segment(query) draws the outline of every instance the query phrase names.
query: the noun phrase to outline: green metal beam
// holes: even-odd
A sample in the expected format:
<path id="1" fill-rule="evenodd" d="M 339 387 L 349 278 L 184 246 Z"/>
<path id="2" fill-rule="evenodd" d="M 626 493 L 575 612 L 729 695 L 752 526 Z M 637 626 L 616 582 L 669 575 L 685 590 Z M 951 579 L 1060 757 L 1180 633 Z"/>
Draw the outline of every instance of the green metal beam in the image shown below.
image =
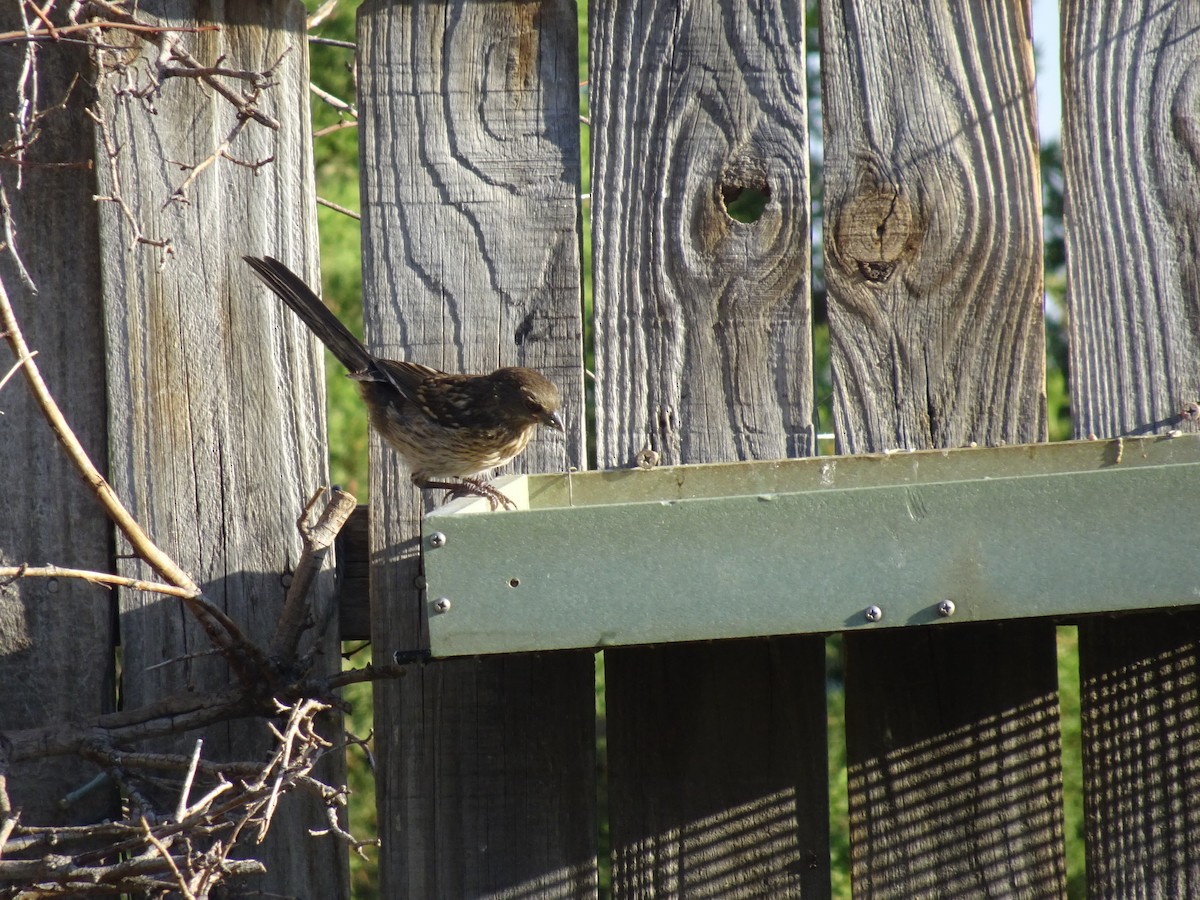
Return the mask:
<path id="1" fill-rule="evenodd" d="M 426 516 L 423 537 L 431 650 L 435 656 L 546 650 L 1094 613 L 1200 604 L 1200 518 L 1190 498 L 1200 472 L 1200 435 L 779 461 L 517 477 L 497 483 L 521 508 L 491 513 L 485 500 L 455 501 Z"/>

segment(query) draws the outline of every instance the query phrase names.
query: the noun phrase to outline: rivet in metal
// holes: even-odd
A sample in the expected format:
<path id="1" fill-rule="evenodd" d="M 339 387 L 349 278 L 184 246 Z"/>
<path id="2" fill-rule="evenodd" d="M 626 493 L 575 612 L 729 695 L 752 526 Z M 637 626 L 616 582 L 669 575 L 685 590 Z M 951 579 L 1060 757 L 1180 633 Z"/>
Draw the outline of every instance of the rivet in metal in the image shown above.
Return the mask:
<path id="1" fill-rule="evenodd" d="M 938 612 L 941 616 L 946 617 L 952 616 L 956 610 L 956 605 L 951 599 L 945 599 L 938 604 L 937 609 Z"/>
<path id="2" fill-rule="evenodd" d="M 871 605 L 864 612 L 864 618 L 870 622 L 877 622 L 881 620 L 883 616 L 883 611 L 878 605 Z"/>
<path id="3" fill-rule="evenodd" d="M 430 546 L 435 549 L 443 547 L 446 545 L 448 540 L 446 535 L 441 532 L 434 532 L 430 534 L 429 539 Z"/>
<path id="4" fill-rule="evenodd" d="M 445 597 L 440 597 L 434 601 L 434 607 L 436 612 L 440 613 L 444 613 L 449 611 L 452 605 L 451 600 Z"/>

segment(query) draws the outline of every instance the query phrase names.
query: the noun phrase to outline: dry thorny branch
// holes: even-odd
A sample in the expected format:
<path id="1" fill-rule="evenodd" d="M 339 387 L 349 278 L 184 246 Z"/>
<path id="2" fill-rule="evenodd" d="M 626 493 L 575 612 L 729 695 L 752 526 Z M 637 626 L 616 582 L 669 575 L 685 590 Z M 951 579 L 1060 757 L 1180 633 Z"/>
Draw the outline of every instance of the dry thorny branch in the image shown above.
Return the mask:
<path id="1" fill-rule="evenodd" d="M 264 872 L 262 864 L 247 855 L 233 856 L 240 844 L 262 842 L 281 795 L 294 790 L 311 794 L 328 808 L 332 833 L 358 846 L 337 822 L 339 809 L 345 804 L 345 792 L 316 780 L 310 772 L 323 755 L 335 749 L 318 732 L 315 717 L 329 706 L 311 698 L 276 707 L 284 726 L 274 730 L 279 745 L 264 763 L 216 763 L 201 761 L 202 742 L 197 740 L 192 756 L 123 752 L 96 743 L 80 753 L 103 766 L 105 778 L 123 787 L 127 810 L 121 820 L 79 827 L 24 827 L 14 821 L 0 861 L 0 897 L 16 897 L 33 890 L 37 896 L 103 894 L 119 891 L 158 894 L 175 890 L 184 897 L 206 897 L 217 884 L 229 877 Z M 168 815 L 146 808 L 145 785 L 160 784 L 166 779 L 179 791 L 175 809 Z"/>
<path id="2" fill-rule="evenodd" d="M 263 840 L 281 795 L 296 790 L 315 795 L 327 810 L 328 828 L 323 830 L 361 850 L 361 845 L 338 823 L 346 789 L 322 783 L 310 773 L 325 753 L 339 750 L 318 734 L 315 719 L 320 712 L 340 704 L 335 692 L 348 683 L 400 674 L 401 669 L 363 669 L 326 677 L 311 676 L 312 659 L 299 654 L 300 638 L 311 622 L 307 595 L 326 553 L 355 503 L 353 496 L 336 490 L 314 523 L 310 518 L 325 491 L 316 492 L 297 521 L 304 547 L 268 649 L 255 645 L 143 531 L 92 464 L 50 394 L 29 351 L 5 289 L 0 282 L 0 326 L 43 413 L 70 458 L 138 555 L 155 569 L 163 583 L 145 583 L 110 575 L 52 567 L 11 567 L 0 570 L 2 577 L 75 577 L 179 596 L 234 672 L 237 683 L 220 692 L 171 695 L 142 708 L 99 716 L 89 722 L 51 725 L 0 734 L 0 898 L 37 894 L 108 895 L 115 891 L 178 892 L 185 897 L 205 897 L 223 878 L 263 871 L 253 858 L 230 857 L 243 836 Z M 11 764 L 37 757 L 72 754 L 100 765 L 103 774 L 76 793 L 83 793 L 105 783 L 118 786 L 125 801 L 120 819 L 80 828 L 25 825 L 9 800 L 6 778 Z M 191 757 L 131 750 L 138 740 L 189 731 L 218 722 L 260 716 L 269 721 L 278 746 L 267 761 L 222 763 L 201 760 L 199 741 Z M 165 777 L 178 794 L 173 813 L 157 808 L 149 796 L 162 794 Z"/>
<path id="3" fill-rule="evenodd" d="M 262 870 L 254 859 L 229 857 L 243 834 L 262 841 L 281 794 L 295 789 L 315 794 L 328 810 L 328 832 L 360 848 L 339 823 L 338 811 L 345 803 L 345 788 L 328 786 L 311 775 L 314 764 L 333 747 L 316 732 L 315 716 L 339 702 L 335 691 L 348 683 L 399 674 L 399 670 L 364 669 L 323 678 L 311 676 L 312 660 L 299 655 L 300 639 L 310 621 L 307 593 L 327 551 L 354 505 L 354 497 L 338 490 L 311 525 L 311 514 L 325 492 L 315 493 L 297 522 L 305 545 L 269 648 L 257 647 L 140 528 L 90 461 L 47 389 L 27 346 L 4 287 L 0 282 L 0 324 L 33 393 L 62 446 L 139 556 L 155 569 L 163 583 L 134 582 L 117 576 L 52 567 L 9 567 L 0 571 L 8 579 L 43 576 L 78 577 L 179 596 L 238 678 L 226 691 L 169 696 L 143 708 L 102 715 L 90 722 L 52 725 L 0 734 L 0 898 L 20 896 L 28 887 L 45 895 L 178 890 L 186 897 L 204 897 L 223 878 Z M 126 801 L 121 819 L 78 829 L 24 825 L 9 801 L 6 779 L 10 764 L 33 758 L 70 753 L 100 765 L 106 782 L 119 786 Z M 191 758 L 131 751 L 137 740 L 188 731 L 222 721 L 252 716 L 283 722 L 282 728 L 271 725 L 278 747 L 266 762 L 215 763 L 201 760 L 199 743 Z M 173 816 L 148 801 L 146 784 L 160 786 L 165 774 L 182 777 Z M 191 798 L 198 781 L 207 787 L 197 800 Z"/>
<path id="4" fill-rule="evenodd" d="M 5 245 L 30 289 L 34 287 L 16 252 L 16 236 L 9 211 L 8 186 L 20 190 L 27 150 L 35 142 L 45 118 L 65 105 L 67 97 L 59 98 L 52 107 L 41 105 L 37 67 L 39 54 L 52 47 L 83 43 L 89 50 L 93 72 L 90 85 L 93 98 L 85 110 L 96 126 L 96 136 L 106 161 L 107 192 L 94 199 L 117 206 L 128 228 L 131 248 L 142 245 L 158 249 L 160 268 L 175 253 L 170 235 L 152 236 L 122 191 L 119 160 L 124 148 L 117 138 L 121 116 L 131 115 L 136 105 L 148 116 L 157 113 L 155 102 L 164 95 L 169 80 L 183 78 L 198 81 L 229 103 L 231 122 L 223 140 L 199 161 L 174 163 L 187 174 L 164 201 L 163 207 L 189 203 L 189 190 L 204 171 L 222 160 L 257 171 L 274 161 L 272 157 L 247 161 L 234 155 L 233 144 L 250 122 L 278 131 L 281 123 L 260 108 L 261 94 L 275 84 L 276 73 L 290 51 L 290 46 L 267 70 L 259 71 L 228 66 L 223 56 L 204 64 L 187 49 L 183 36 L 191 32 L 220 30 L 214 24 L 189 28 L 156 24 L 127 9 L 120 0 L 75 0 L 69 3 L 56 0 L 17 0 L 24 28 L 0 34 L 0 44 L 22 44 L 24 56 L 17 80 L 11 138 L 0 142 L 0 160 L 15 167 L 15 184 L 8 185 L 0 173 L 0 227 Z M 50 14 L 58 5 L 60 24 L 53 25 Z M 90 161 L 65 165 L 91 165 Z"/>
<path id="5" fill-rule="evenodd" d="M 213 649 L 228 662 L 234 681 L 219 691 L 181 693 L 82 722 L 53 724 L 0 734 L 0 897 L 103 894 L 137 891 L 205 898 L 222 879 L 263 870 L 238 840 L 262 841 L 281 796 L 293 790 L 313 795 L 327 808 L 328 833 L 361 849 L 339 822 L 346 789 L 322 783 L 311 772 L 323 755 L 344 750 L 319 735 L 317 716 L 343 704 L 336 693 L 347 684 L 402 674 L 401 668 L 363 669 L 326 676 L 315 676 L 313 651 L 301 652 L 302 637 L 313 625 L 308 596 L 315 575 L 355 499 L 337 490 L 312 521 L 323 490 L 314 495 L 297 522 L 304 547 L 272 638 L 265 647 L 252 642 L 172 558 L 152 541 L 89 459 L 46 386 L 16 318 L 4 284 L 0 282 L 0 330 L 17 360 L 2 380 L 21 374 L 68 457 L 131 547 L 157 573 L 157 582 L 53 565 L 0 567 L 0 587 L 19 578 L 72 578 L 175 597 L 202 626 Z M 232 105 L 235 117 L 226 138 L 182 180 L 166 203 L 187 203 L 187 191 L 205 169 L 222 159 L 257 168 L 271 161 L 244 162 L 231 155 L 232 143 L 251 121 L 272 129 L 280 126 L 256 105 L 284 57 L 263 73 L 227 67 L 223 58 L 203 65 L 185 48 L 182 36 L 188 29 L 162 27 L 139 18 L 119 1 L 64 2 L 54 25 L 50 15 L 56 0 L 20 0 L 23 29 L 0 34 L 0 43 L 24 45 L 10 138 L 0 141 L 0 161 L 9 163 L 16 179 L 8 184 L 0 176 L 0 224 L 5 248 L 24 282 L 33 287 L 19 254 L 6 188 L 20 189 L 27 153 L 47 118 L 68 102 L 63 96 L 47 107 L 38 96 L 38 52 L 55 44 L 86 42 L 97 73 L 95 90 L 111 90 L 112 104 L 93 103 L 89 110 L 109 167 L 109 194 L 95 199 L 117 204 L 132 234 L 131 248 L 141 244 L 159 248 L 164 263 L 171 251 L 170 238 L 150 238 L 122 194 L 117 163 L 121 151 L 110 116 L 138 102 L 150 116 L 168 78 L 186 77 L 205 84 Z M 100 766 L 101 774 L 73 793 L 78 796 L 102 786 L 117 786 L 123 799 L 121 816 L 85 827 L 47 827 L 24 821 L 9 800 L 10 767 L 31 758 L 71 754 Z M 266 760 L 219 762 L 203 759 L 199 740 L 190 756 L 138 751 L 137 743 L 246 717 L 267 720 L 276 743 Z M 154 48 L 153 64 L 133 70 L 131 47 L 141 42 Z M 173 809 L 163 809 L 164 796 L 174 797 Z"/>

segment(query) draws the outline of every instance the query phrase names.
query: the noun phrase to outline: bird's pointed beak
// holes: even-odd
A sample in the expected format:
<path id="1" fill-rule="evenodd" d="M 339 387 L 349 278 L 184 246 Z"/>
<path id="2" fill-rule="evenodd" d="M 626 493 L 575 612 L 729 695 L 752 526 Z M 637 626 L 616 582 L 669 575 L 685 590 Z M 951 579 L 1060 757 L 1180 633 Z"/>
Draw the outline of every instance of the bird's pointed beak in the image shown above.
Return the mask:
<path id="1" fill-rule="evenodd" d="M 544 421 L 546 425 L 559 431 L 565 433 L 565 427 L 559 411 L 553 411 L 548 413 Z"/>

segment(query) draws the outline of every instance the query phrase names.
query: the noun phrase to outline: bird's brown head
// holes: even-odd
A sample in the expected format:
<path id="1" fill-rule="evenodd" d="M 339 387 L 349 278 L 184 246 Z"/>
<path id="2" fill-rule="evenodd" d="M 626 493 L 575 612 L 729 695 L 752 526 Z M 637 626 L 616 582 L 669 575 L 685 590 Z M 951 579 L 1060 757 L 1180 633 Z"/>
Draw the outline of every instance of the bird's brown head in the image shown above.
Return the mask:
<path id="1" fill-rule="evenodd" d="M 531 425 L 546 425 L 562 432 L 564 428 L 559 411 L 561 404 L 561 395 L 555 384 L 537 371 L 521 367 L 505 367 L 497 370 L 488 377 L 494 385 L 497 404 L 512 421 L 521 421 Z"/>

